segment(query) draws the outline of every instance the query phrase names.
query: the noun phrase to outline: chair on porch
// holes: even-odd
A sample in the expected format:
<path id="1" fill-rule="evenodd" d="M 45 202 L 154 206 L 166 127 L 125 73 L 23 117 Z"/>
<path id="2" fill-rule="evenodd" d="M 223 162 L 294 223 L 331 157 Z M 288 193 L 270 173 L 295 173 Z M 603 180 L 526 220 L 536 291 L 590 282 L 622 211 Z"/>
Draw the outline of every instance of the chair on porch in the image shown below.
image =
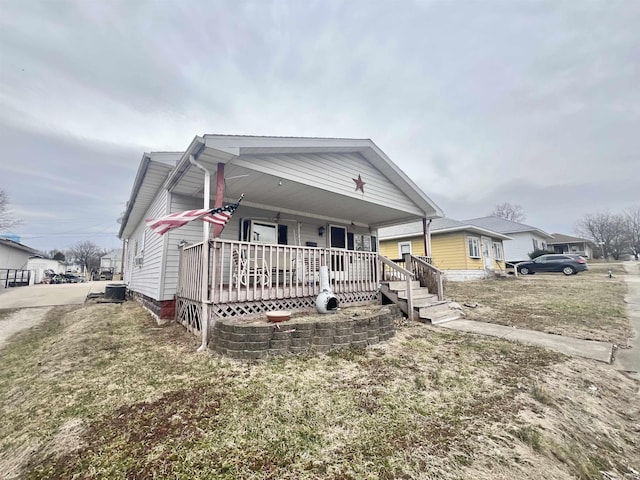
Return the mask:
<path id="1" fill-rule="evenodd" d="M 262 259 L 253 258 L 250 263 L 247 257 L 247 252 L 243 249 L 235 249 L 232 250 L 233 268 L 233 287 L 249 285 L 252 278 L 256 285 L 269 285 L 271 281 L 271 277 L 269 269 L 265 267 L 264 263 Z"/>
<path id="2" fill-rule="evenodd" d="M 320 258 L 315 258 L 303 257 L 302 274 L 302 280 L 304 284 L 312 285 L 320 281 Z"/>

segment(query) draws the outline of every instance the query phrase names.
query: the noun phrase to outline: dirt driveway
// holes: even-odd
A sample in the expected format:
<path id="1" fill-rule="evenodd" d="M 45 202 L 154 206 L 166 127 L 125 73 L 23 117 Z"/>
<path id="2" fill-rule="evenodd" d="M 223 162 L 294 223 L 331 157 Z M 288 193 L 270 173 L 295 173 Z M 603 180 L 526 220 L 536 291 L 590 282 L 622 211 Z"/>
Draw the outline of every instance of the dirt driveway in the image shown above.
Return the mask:
<path id="1" fill-rule="evenodd" d="M 37 325 L 43 321 L 52 306 L 65 305 L 79 305 L 84 303 L 88 293 L 95 293 L 104 292 L 105 286 L 114 282 L 98 281 L 75 284 L 37 285 L 26 287 L 19 287 L 0 290 L 0 310 L 17 310 L 4 315 L 0 315 L 0 348 L 2 348 L 11 336 L 20 331 Z"/>

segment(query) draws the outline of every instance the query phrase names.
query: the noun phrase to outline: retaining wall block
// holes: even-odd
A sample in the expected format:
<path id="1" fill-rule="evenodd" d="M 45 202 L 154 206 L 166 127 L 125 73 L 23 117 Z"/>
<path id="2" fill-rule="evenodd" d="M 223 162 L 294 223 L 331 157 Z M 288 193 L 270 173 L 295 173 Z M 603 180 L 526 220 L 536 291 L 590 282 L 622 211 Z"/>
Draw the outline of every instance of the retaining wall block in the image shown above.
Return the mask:
<path id="1" fill-rule="evenodd" d="M 275 330 L 272 332 L 271 339 L 274 340 L 278 340 L 291 339 L 294 332 L 286 331 L 281 331 Z"/>
<path id="2" fill-rule="evenodd" d="M 308 348 L 311 344 L 312 346 L 312 339 L 310 336 L 306 338 L 292 338 L 291 341 L 291 345 L 292 349 L 294 348 L 298 348 L 303 347 Z"/>
<path id="3" fill-rule="evenodd" d="M 351 343 L 352 339 L 352 335 L 334 335 L 333 339 L 333 343 L 337 345 L 338 344 L 344 344 L 348 345 Z"/>
<path id="4" fill-rule="evenodd" d="M 272 339 L 270 342 L 270 349 L 287 349 L 291 344 L 292 340 L 290 337 L 289 339 L 285 339 L 279 340 Z"/>
<path id="5" fill-rule="evenodd" d="M 322 345 L 327 345 L 329 346 L 333 344 L 333 338 L 332 336 L 330 337 L 313 337 L 312 342 L 313 346 Z"/>

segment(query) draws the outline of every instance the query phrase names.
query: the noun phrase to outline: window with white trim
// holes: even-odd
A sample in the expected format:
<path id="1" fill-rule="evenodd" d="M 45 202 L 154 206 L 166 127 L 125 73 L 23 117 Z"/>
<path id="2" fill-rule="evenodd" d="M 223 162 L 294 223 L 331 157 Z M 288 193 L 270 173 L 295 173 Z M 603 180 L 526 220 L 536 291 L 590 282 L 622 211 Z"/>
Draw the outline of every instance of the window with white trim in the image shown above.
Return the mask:
<path id="1" fill-rule="evenodd" d="M 494 259 L 498 261 L 502 261 L 504 259 L 503 255 L 503 251 L 502 244 L 499 242 L 494 242 L 493 245 L 493 249 Z"/>
<path id="2" fill-rule="evenodd" d="M 473 258 L 481 258 L 480 255 L 480 243 L 478 238 L 476 237 L 468 237 L 468 244 L 469 256 Z"/>
<path id="3" fill-rule="evenodd" d="M 339 226 L 335 225 L 329 225 L 330 245 L 331 248 L 339 248 L 344 249 L 348 248 L 347 241 L 347 231 L 346 227 Z"/>
<path id="4" fill-rule="evenodd" d="M 398 242 L 398 247 L 399 257 L 403 259 L 403 255 L 407 253 L 410 254 L 412 253 L 412 246 L 411 242 Z"/>
<path id="5" fill-rule="evenodd" d="M 286 224 L 252 219 L 240 219 L 240 225 L 239 240 L 248 242 L 259 243 L 279 244 L 284 245 L 288 244 L 288 227 Z"/>

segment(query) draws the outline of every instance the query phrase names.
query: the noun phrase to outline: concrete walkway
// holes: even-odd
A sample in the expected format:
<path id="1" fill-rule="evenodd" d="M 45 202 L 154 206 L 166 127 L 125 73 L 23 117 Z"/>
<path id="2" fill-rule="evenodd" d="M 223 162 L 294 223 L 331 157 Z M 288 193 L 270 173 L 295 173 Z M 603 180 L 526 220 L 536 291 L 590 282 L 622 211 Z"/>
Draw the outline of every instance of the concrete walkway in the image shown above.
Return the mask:
<path id="1" fill-rule="evenodd" d="M 631 342 L 632 349 L 620 349 L 616 356 L 615 366 L 619 369 L 636 375 L 640 380 L 640 262 L 631 262 L 624 262 L 624 267 L 627 272 L 625 278 L 628 288 L 628 292 L 625 298 L 627 305 L 627 312 L 634 332 L 634 336 Z"/>
<path id="2" fill-rule="evenodd" d="M 104 292 L 106 285 L 113 283 L 122 283 L 120 282 L 96 281 L 91 282 L 70 284 L 41 284 L 24 287 L 17 287 L 0 289 L 0 309 L 9 309 L 64 305 L 83 304 L 88 294 L 93 293 Z"/>
<path id="3" fill-rule="evenodd" d="M 578 339 L 535 331 L 488 323 L 468 320 L 456 320 L 436 325 L 437 326 L 454 330 L 496 337 L 525 344 L 544 347 L 567 355 L 584 357 L 607 363 L 611 363 L 614 346 L 610 343 Z"/>

